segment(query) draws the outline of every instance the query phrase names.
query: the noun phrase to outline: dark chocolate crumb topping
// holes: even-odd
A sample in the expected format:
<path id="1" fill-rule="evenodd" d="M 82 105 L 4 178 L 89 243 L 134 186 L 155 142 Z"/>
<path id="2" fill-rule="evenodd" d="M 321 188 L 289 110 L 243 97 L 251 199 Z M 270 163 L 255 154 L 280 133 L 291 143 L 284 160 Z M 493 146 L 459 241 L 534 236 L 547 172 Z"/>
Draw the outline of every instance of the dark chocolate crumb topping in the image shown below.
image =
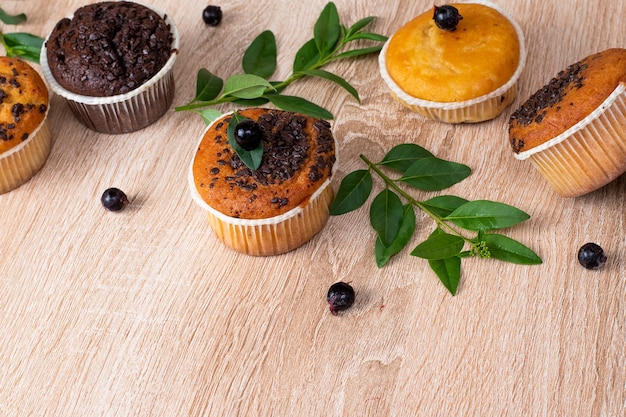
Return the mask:
<path id="1" fill-rule="evenodd" d="M 21 115 L 25 113 L 25 106 L 21 103 L 16 103 L 12 106 L 11 110 L 11 114 L 12 114 L 16 123 L 20 120 Z"/>
<path id="2" fill-rule="evenodd" d="M 295 113 L 281 112 L 270 112 L 262 114 L 257 121 L 261 129 L 263 136 L 264 153 L 262 162 L 258 169 L 253 171 L 246 166 L 235 153 L 231 153 L 224 148 L 222 158 L 217 161 L 218 165 L 229 164 L 236 174 L 224 179 L 231 184 L 231 189 L 236 187 L 248 191 L 253 191 L 257 188 L 257 184 L 265 185 L 278 184 L 293 177 L 298 170 L 305 164 L 310 147 L 306 134 L 307 117 Z M 313 155 L 315 162 L 307 175 L 313 183 L 323 178 L 323 171 L 330 168 L 334 162 L 334 155 L 328 158 L 327 154 L 334 149 L 334 141 L 328 121 L 320 120 L 315 122 L 313 127 L 318 133 L 316 148 L 318 155 Z M 284 197 L 276 197 L 271 203 L 281 207 L 288 204 L 288 199 Z M 218 168 L 213 166 L 212 172 Z M 228 117 L 224 122 L 229 122 Z"/>
<path id="3" fill-rule="evenodd" d="M 584 78 L 580 73 L 588 66 L 578 62 L 569 66 L 563 71 L 559 72 L 555 78 L 551 79 L 549 83 L 535 93 L 520 107 L 511 115 L 509 122 L 510 129 L 515 121 L 521 125 L 528 125 L 534 122 L 541 123 L 546 114 L 543 110 L 552 107 L 563 100 L 566 89 L 570 86 L 577 88 L 582 87 Z"/>

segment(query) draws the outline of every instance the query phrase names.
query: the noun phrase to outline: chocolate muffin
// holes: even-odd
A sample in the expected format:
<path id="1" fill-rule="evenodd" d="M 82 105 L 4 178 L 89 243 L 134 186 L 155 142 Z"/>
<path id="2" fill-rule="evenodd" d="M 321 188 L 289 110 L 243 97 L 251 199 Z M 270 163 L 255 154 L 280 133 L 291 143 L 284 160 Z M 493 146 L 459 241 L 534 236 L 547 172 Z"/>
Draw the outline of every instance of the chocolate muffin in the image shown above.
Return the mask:
<path id="1" fill-rule="evenodd" d="M 43 44 L 40 57 L 43 74 L 52 91 L 66 100 L 73 114 L 86 126 L 95 131 L 112 134 L 133 132 L 149 126 L 165 114 L 173 102 L 175 91 L 173 68 L 178 52 L 179 39 L 176 27 L 170 16 L 153 7 L 130 1 L 96 3 L 79 8 L 71 17 L 60 20 Z"/>
<path id="2" fill-rule="evenodd" d="M 171 54 L 172 34 L 166 23 L 155 11 L 136 3 L 122 1 L 96 3 L 79 8 L 71 19 L 65 18 L 59 21 L 50 35 L 46 44 L 48 63 L 53 76 L 65 89 L 78 94 L 92 96 L 110 96 L 126 93 L 140 86 L 152 77 L 165 65 Z"/>
<path id="3" fill-rule="evenodd" d="M 255 108 L 238 111 L 240 115 L 258 123 L 262 133 L 263 153 L 261 164 L 255 171 L 245 166 L 229 144 L 227 133 L 231 115 L 224 115 L 207 128 L 194 156 L 189 175 L 189 183 L 193 199 L 208 212 L 210 225 L 219 238 L 234 249 L 250 255 L 274 255 L 294 249 L 311 239 L 324 225 L 329 217 L 328 208 L 334 194 L 329 182 L 336 167 L 335 141 L 328 122 L 296 113 L 270 109 Z"/>

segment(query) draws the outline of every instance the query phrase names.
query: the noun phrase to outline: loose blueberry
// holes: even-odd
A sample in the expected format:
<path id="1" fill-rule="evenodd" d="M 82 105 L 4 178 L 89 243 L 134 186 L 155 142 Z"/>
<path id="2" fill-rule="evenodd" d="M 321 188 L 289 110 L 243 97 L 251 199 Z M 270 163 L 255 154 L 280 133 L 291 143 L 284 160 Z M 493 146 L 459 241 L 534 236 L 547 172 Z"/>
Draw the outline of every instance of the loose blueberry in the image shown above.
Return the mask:
<path id="1" fill-rule="evenodd" d="M 607 258 L 602 248 L 598 245 L 590 242 L 585 244 L 579 249 L 578 254 L 578 259 L 581 265 L 586 268 L 592 270 L 596 270 L 601 268 L 606 262 Z"/>
<path id="2" fill-rule="evenodd" d="M 336 282 L 328 289 L 327 300 L 330 310 L 333 315 L 337 315 L 337 312 L 347 309 L 352 306 L 355 300 L 355 292 L 352 286 L 344 282 Z"/>
<path id="3" fill-rule="evenodd" d="M 263 136 L 260 126 L 252 120 L 248 119 L 242 121 L 236 125 L 234 135 L 236 143 L 242 148 L 247 151 L 250 151 L 256 148 L 262 140 Z"/>
<path id="4" fill-rule="evenodd" d="M 129 202 L 128 198 L 124 192 L 117 188 L 109 188 L 105 190 L 101 197 L 101 203 L 107 210 L 112 211 L 119 211 L 123 209 Z"/>
<path id="5" fill-rule="evenodd" d="M 434 14 L 433 18 L 437 27 L 443 30 L 454 31 L 458 23 L 462 18 L 458 11 L 458 9 L 453 6 L 449 5 L 445 5 L 440 7 L 436 6 L 434 8 Z"/>
<path id="6" fill-rule="evenodd" d="M 222 16 L 222 12 L 219 6 L 208 5 L 203 11 L 203 19 L 206 24 L 210 26 L 217 26 L 221 22 Z"/>

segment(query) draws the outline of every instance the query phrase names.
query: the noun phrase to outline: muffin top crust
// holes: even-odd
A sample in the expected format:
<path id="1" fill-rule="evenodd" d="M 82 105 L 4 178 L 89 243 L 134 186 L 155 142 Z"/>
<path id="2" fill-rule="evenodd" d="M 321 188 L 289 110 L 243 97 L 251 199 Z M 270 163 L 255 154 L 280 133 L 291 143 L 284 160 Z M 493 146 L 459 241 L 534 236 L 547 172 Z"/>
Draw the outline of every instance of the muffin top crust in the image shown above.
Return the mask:
<path id="1" fill-rule="evenodd" d="M 568 66 L 532 95 L 517 109 L 511 115 L 509 121 L 509 141 L 514 153 L 520 153 L 532 149 L 558 136 L 588 116 L 598 108 L 620 84 L 626 84 L 626 49 L 612 48 L 589 56 Z"/>
<path id="2" fill-rule="evenodd" d="M 207 130 L 198 148 L 192 164 L 193 179 L 197 190 L 203 200 L 212 208 L 230 217 L 246 219 L 265 219 L 277 216 L 297 207 L 305 205 L 318 188 L 331 176 L 335 157 L 335 145 L 328 121 L 280 110 L 253 108 L 240 110 L 239 114 L 258 123 L 262 132 L 264 148 L 262 162 L 258 169 L 252 170 L 247 167 L 229 145 L 227 131 L 231 116 L 227 115 L 215 121 Z"/>

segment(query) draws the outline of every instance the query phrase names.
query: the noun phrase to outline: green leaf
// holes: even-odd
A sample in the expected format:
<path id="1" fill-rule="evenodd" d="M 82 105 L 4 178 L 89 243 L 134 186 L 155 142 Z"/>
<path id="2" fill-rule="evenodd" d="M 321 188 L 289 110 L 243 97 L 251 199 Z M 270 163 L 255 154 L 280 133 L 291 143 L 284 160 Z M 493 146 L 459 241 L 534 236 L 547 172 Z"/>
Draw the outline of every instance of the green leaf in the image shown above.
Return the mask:
<path id="1" fill-rule="evenodd" d="M 247 119 L 236 112 L 234 112 L 228 125 L 227 134 L 229 144 L 235 151 L 243 163 L 252 170 L 257 170 L 262 161 L 263 151 L 263 141 L 261 141 L 257 147 L 251 151 L 247 151 L 237 144 L 235 137 L 235 129 L 238 123 Z"/>
<path id="2" fill-rule="evenodd" d="M 0 21 L 1 21 L 6 24 L 11 25 L 16 25 L 24 22 L 27 20 L 27 16 L 23 13 L 15 15 L 10 15 L 7 13 L 1 8 L 0 9 Z"/>
<path id="3" fill-rule="evenodd" d="M 334 199 L 330 206 L 329 210 L 331 215 L 341 215 L 357 209 L 365 203 L 371 192 L 373 183 L 371 174 L 369 170 L 356 170 L 345 176 L 342 181 Z"/>
<path id="4" fill-rule="evenodd" d="M 461 270 L 461 258 L 457 256 L 454 256 L 449 258 L 433 260 L 428 260 L 430 267 L 436 274 L 442 283 L 454 297 L 456 294 L 460 280 Z"/>
<path id="5" fill-rule="evenodd" d="M 415 144 L 401 144 L 394 147 L 388 152 L 379 164 L 403 173 L 412 165 L 417 161 L 424 158 L 433 157 L 433 154 L 428 151 L 424 148 Z"/>
<path id="6" fill-rule="evenodd" d="M 386 188 L 374 198 L 370 208 L 370 223 L 380 238 L 384 246 L 388 247 L 391 246 L 399 232 L 403 219 L 404 207 L 399 197 L 393 192 Z"/>
<path id="7" fill-rule="evenodd" d="M 0 31 L 0 38 L 4 43 L 6 51 L 6 55 L 10 57 L 19 57 L 37 63 L 39 63 L 40 54 L 43 43 L 43 38 L 27 33 L 21 33 L 21 32 L 2 34 Z"/>
<path id="8" fill-rule="evenodd" d="M 459 255 L 464 245 L 464 240 L 459 236 L 448 234 L 439 228 L 437 228 L 429 237 L 428 239 L 418 245 L 411 253 L 410 255 L 431 260 L 439 260 L 454 257 Z"/>
<path id="9" fill-rule="evenodd" d="M 378 53 L 382 48 L 382 46 L 373 46 L 375 47 L 370 47 L 352 50 L 347 51 L 334 56 L 333 59 L 334 60 L 351 57 L 355 57 L 374 53 Z"/>
<path id="10" fill-rule="evenodd" d="M 440 159 L 435 157 L 423 158 L 417 161 L 410 166 L 399 180 L 421 190 L 430 191 L 435 191 L 447 188 L 461 181 L 470 175 L 471 169 L 465 165 Z"/>
<path id="11" fill-rule="evenodd" d="M 207 125 L 211 124 L 214 120 L 221 116 L 222 113 L 220 111 L 210 108 L 205 108 L 207 109 L 196 110 L 192 110 L 195 112 L 199 114 L 200 114 L 204 121 Z"/>
<path id="12" fill-rule="evenodd" d="M 298 72 L 301 74 L 322 78 L 333 82 L 339 85 L 345 89 L 360 103 L 360 99 L 357 90 L 352 86 L 348 82 L 342 78 L 334 74 L 324 70 L 318 69 L 309 69 Z"/>
<path id="13" fill-rule="evenodd" d="M 328 2 L 324 8 L 314 26 L 314 38 L 317 49 L 322 57 L 333 49 L 337 43 L 341 35 L 341 27 L 337 9 L 334 3 Z"/>
<path id="14" fill-rule="evenodd" d="M 269 101 L 268 99 L 263 97 L 258 97 L 260 98 L 246 99 L 236 99 L 231 102 L 237 105 L 251 107 L 256 107 L 261 106 L 268 103 Z"/>
<path id="15" fill-rule="evenodd" d="M 471 201 L 459 207 L 446 217 L 446 219 L 458 226 L 467 230 L 478 231 L 486 231 L 510 227 L 529 219 L 529 215 L 518 208 L 502 203 L 485 200 Z"/>
<path id="16" fill-rule="evenodd" d="M 256 75 L 250 74 L 237 74 L 228 78 L 225 83 L 223 96 L 231 96 L 244 99 L 254 99 L 263 96 L 266 90 L 274 88 L 267 80 Z"/>
<path id="17" fill-rule="evenodd" d="M 345 37 L 346 39 L 350 38 L 350 36 L 358 32 L 373 21 L 375 18 L 375 16 L 370 16 L 361 19 L 354 23 L 350 28 L 346 30 Z"/>
<path id="18" fill-rule="evenodd" d="M 295 112 L 323 119 L 331 120 L 334 116 L 327 110 L 301 97 L 278 94 L 266 94 L 264 97 L 277 107 L 283 110 Z"/>
<path id="19" fill-rule="evenodd" d="M 422 202 L 422 205 L 426 207 L 431 212 L 440 217 L 446 217 L 459 207 L 464 204 L 468 202 L 468 200 L 455 196 L 449 195 L 442 195 Z"/>
<path id="20" fill-rule="evenodd" d="M 300 48 L 296 54 L 293 65 L 293 72 L 296 73 L 314 67 L 319 61 L 321 57 L 316 45 L 315 39 L 310 39 Z"/>
<path id="21" fill-rule="evenodd" d="M 385 246 L 379 236 L 377 237 L 375 247 L 375 253 L 377 265 L 380 269 L 388 262 L 390 258 L 398 253 L 407 245 L 414 233 L 416 222 L 416 217 L 412 204 L 408 204 L 404 206 L 402 222 L 400 228 L 396 237 L 389 247 Z"/>
<path id="22" fill-rule="evenodd" d="M 275 36 L 270 30 L 266 30 L 259 35 L 253 41 L 245 52 L 242 61 L 242 66 L 246 74 L 253 74 L 266 79 L 272 75 L 276 69 L 277 55 Z"/>
<path id="23" fill-rule="evenodd" d="M 504 235 L 496 234 L 485 234 L 482 241 L 486 242 L 492 258 L 511 263 L 526 265 L 541 264 L 542 262 L 541 258 L 533 251 L 521 243 Z"/>
<path id="24" fill-rule="evenodd" d="M 224 83 L 221 78 L 213 74 L 206 69 L 203 68 L 198 71 L 196 83 L 196 96 L 193 101 L 210 101 L 217 97 L 221 91 Z"/>
<path id="25" fill-rule="evenodd" d="M 3 35 L 5 41 L 9 46 L 14 47 L 30 47 L 39 49 L 43 46 L 44 39 L 38 36 L 29 33 L 17 32 L 12 33 L 6 33 Z"/>
<path id="26" fill-rule="evenodd" d="M 350 41 L 358 40 L 359 39 L 370 40 L 380 42 L 385 42 L 389 39 L 386 36 L 374 33 L 366 32 L 361 32 L 356 34 L 355 34 L 348 39 Z"/>

